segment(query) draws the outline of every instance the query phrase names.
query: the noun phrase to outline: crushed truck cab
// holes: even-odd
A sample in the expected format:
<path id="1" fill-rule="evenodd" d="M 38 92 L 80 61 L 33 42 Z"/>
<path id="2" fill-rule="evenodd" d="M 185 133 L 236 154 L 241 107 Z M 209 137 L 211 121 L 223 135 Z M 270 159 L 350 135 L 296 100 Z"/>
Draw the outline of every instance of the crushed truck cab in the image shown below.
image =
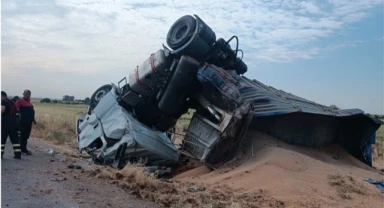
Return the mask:
<path id="1" fill-rule="evenodd" d="M 247 145 L 249 139 L 242 139 L 252 120 L 251 128 L 267 133 L 286 143 L 315 148 L 324 147 L 333 143 L 337 143 L 352 155 L 372 167 L 371 145 L 375 142 L 375 133 L 382 123 L 379 119 L 372 118 L 359 109 L 334 109 L 274 88 L 255 80 L 251 80 L 242 75 L 249 69 L 239 56 L 239 38 L 234 36 L 227 40 L 217 38 L 213 30 L 198 16 L 187 15 L 180 18 L 171 26 L 166 39 L 167 45 L 150 54 L 148 58 L 135 67 L 128 75 L 115 84 L 105 84 L 98 88 L 92 95 L 87 113 L 79 115 L 76 124 L 79 150 L 89 153 L 95 162 L 121 168 L 128 162 L 143 162 L 148 166 L 169 166 L 180 163 L 181 158 L 185 156 L 199 160 L 214 168 L 233 158 L 236 151 Z M 176 121 L 192 108 L 194 113 L 180 145 L 174 145 L 168 136 L 171 129 L 175 127 Z M 231 41 L 235 41 L 235 48 L 230 45 Z"/>
<path id="2" fill-rule="evenodd" d="M 234 36 L 226 42 L 223 38 L 217 39 L 212 29 L 201 19 L 196 15 L 187 15 L 178 19 L 169 30 L 167 37 L 167 45 L 151 54 L 126 77 L 116 84 L 107 84 L 102 86 L 93 93 L 87 113 L 80 114 L 76 122 L 76 128 L 79 150 L 89 153 L 95 162 L 121 168 L 128 162 L 135 162 L 140 161 L 149 166 L 165 166 L 179 163 L 180 154 L 188 155 L 215 166 L 229 159 L 243 136 L 252 118 L 252 104 L 243 99 L 239 91 L 240 87 L 239 76 L 247 71 L 247 65 L 238 57 L 239 47 L 238 37 Z M 195 111 L 181 146 L 177 148 L 168 136 L 167 132 L 175 126 L 177 120 L 190 109 Z M 232 49 L 229 43 L 236 39 L 236 48 Z"/>

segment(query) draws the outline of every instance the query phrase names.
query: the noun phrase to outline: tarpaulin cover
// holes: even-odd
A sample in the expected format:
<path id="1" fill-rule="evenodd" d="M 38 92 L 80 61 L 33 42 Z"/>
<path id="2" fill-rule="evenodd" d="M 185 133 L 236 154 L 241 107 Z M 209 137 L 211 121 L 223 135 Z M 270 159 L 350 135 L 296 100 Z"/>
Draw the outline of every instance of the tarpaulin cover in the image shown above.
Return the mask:
<path id="1" fill-rule="evenodd" d="M 308 100 L 264 84 L 256 80 L 251 80 L 243 76 L 237 76 L 238 85 L 241 86 L 239 90 L 243 99 L 254 104 L 253 109 L 255 116 L 253 128 L 262 131 L 278 138 L 288 143 L 305 146 L 314 147 L 320 147 L 328 145 L 332 143 L 338 143 L 351 154 L 358 158 L 366 164 L 371 165 L 372 158 L 370 144 L 374 143 L 376 138 L 374 134 L 383 122 L 365 115 L 361 109 L 336 109 L 323 105 Z"/>
<path id="2" fill-rule="evenodd" d="M 372 179 L 368 178 L 370 179 L 366 179 L 365 181 L 370 183 L 374 185 L 376 185 L 376 187 L 382 192 L 380 193 L 384 193 L 384 179 L 382 180 L 376 181 Z"/>

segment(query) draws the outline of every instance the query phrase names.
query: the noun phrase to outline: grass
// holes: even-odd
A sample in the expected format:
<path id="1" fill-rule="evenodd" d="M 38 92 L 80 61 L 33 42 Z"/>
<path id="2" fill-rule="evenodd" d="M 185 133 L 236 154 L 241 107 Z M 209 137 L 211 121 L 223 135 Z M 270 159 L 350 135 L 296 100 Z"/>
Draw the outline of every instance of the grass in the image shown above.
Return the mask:
<path id="1" fill-rule="evenodd" d="M 37 123 L 33 128 L 32 133 L 31 133 L 33 137 L 46 139 L 47 140 L 52 141 L 57 144 L 67 144 L 71 146 L 75 145 L 76 139 L 75 126 L 75 122 L 77 117 L 80 112 L 86 112 L 88 106 L 84 105 L 77 105 L 55 104 L 50 104 L 34 103 L 35 110 L 36 112 L 35 116 Z"/>
<path id="2" fill-rule="evenodd" d="M 373 157 L 378 158 L 384 158 L 384 125 L 383 125 L 377 130 L 376 135 L 376 144 L 373 145 Z"/>
<path id="3" fill-rule="evenodd" d="M 376 133 L 377 141 L 381 141 L 384 142 L 384 125 L 382 125 L 378 130 Z"/>

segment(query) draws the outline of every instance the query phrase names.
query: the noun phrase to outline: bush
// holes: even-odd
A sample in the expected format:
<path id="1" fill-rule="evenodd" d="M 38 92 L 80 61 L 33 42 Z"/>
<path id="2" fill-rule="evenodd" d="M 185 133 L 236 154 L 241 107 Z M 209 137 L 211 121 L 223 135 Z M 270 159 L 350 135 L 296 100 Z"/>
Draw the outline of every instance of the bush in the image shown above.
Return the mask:
<path id="1" fill-rule="evenodd" d="M 40 101 L 42 103 L 51 103 L 51 100 L 49 98 L 45 98 Z"/>
<path id="2" fill-rule="evenodd" d="M 88 97 L 86 98 L 85 98 L 83 102 L 85 103 L 83 104 L 90 104 L 90 98 Z"/>

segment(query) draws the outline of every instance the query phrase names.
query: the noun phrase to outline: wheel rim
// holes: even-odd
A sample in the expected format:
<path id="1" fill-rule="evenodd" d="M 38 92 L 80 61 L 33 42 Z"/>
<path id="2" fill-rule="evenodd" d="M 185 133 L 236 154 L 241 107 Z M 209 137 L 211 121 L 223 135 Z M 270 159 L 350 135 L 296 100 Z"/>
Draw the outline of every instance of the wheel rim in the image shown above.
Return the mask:
<path id="1" fill-rule="evenodd" d="M 174 36 L 175 40 L 179 40 L 183 37 L 184 37 L 188 29 L 188 26 L 185 24 L 180 25 L 178 28 L 174 29 L 176 30 Z"/>
<path id="2" fill-rule="evenodd" d="M 107 92 L 104 90 L 100 90 L 102 91 L 98 91 L 95 96 L 95 100 L 98 101 L 100 101 L 104 96 Z"/>

